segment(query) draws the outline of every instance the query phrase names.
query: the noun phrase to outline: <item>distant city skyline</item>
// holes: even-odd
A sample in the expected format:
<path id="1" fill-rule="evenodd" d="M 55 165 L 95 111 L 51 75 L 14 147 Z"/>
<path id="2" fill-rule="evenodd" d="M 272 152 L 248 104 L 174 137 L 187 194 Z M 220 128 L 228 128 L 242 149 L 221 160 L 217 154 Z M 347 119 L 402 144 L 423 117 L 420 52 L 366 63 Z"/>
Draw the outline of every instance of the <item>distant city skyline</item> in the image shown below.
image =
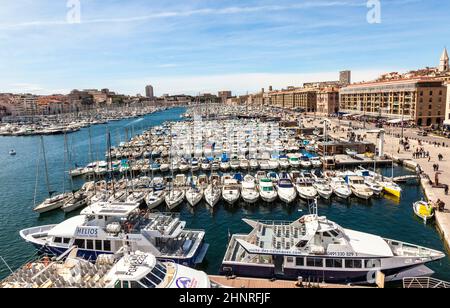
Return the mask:
<path id="1" fill-rule="evenodd" d="M 155 97 L 165 93 L 180 94 L 216 93 L 222 90 L 231 90 L 237 95 L 255 92 L 272 85 L 275 89 L 290 86 L 298 86 L 305 82 L 339 79 L 339 70 L 352 70 L 352 82 L 371 80 L 386 72 L 398 71 L 402 72 L 428 66 L 436 67 L 443 48 L 450 43 L 449 2 L 434 0 L 401 0 L 381 1 L 381 24 L 369 24 L 366 17 L 368 10 L 366 0 L 301 0 L 196 1 L 189 0 L 176 3 L 167 0 L 155 1 L 134 0 L 108 3 L 92 0 L 80 0 L 80 23 L 67 23 L 66 16 L 69 11 L 66 1 L 35 0 L 20 0 L 3 3 L 0 12 L 0 38 L 2 42 L 0 69 L 5 73 L 0 75 L 0 92 L 44 94 L 69 93 L 72 89 L 107 88 L 129 95 L 142 94 L 149 80 L 155 89 Z"/>

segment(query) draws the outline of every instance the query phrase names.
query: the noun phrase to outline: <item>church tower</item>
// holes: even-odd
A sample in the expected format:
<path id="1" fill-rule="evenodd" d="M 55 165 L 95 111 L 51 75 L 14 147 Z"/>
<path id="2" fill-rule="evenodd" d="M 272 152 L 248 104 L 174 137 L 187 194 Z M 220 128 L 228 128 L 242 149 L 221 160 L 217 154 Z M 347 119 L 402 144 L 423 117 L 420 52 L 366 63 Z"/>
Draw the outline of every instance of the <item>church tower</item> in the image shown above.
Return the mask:
<path id="1" fill-rule="evenodd" d="M 444 50 L 440 59 L 439 72 L 448 72 L 449 70 L 449 58 L 446 47 Z"/>

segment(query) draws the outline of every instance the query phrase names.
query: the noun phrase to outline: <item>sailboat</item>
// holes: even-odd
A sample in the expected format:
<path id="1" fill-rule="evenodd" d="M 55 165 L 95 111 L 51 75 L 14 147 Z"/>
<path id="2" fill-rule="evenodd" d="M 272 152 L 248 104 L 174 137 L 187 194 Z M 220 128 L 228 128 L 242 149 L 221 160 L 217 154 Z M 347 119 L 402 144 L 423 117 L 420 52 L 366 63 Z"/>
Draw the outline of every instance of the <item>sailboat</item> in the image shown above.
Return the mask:
<path id="1" fill-rule="evenodd" d="M 169 193 L 165 196 L 165 200 L 167 207 L 171 210 L 175 209 L 177 207 L 184 201 L 185 197 L 185 191 L 182 189 L 178 188 L 174 188 L 174 185 L 173 180 L 170 184 L 170 188 Z M 172 127 L 171 125 L 170 134 L 171 142 L 170 159 L 171 161 L 172 155 L 172 138 L 173 140 L 172 131 Z M 172 175 L 172 180 L 174 177 L 174 170 L 172 169 L 171 171 Z"/>
<path id="2" fill-rule="evenodd" d="M 49 196 L 45 201 L 38 205 L 34 207 L 34 211 L 40 214 L 52 211 L 61 208 L 70 197 L 71 194 L 65 193 L 55 196 L 53 196 L 54 192 L 51 190 L 49 181 L 47 161 L 45 151 L 45 147 L 43 138 L 41 135 L 41 144 L 44 162 L 45 170 L 45 174 L 47 187 L 47 191 Z M 36 178 L 36 186 L 39 173 L 37 171 Z M 38 163 L 38 171 L 39 169 L 39 161 Z"/>

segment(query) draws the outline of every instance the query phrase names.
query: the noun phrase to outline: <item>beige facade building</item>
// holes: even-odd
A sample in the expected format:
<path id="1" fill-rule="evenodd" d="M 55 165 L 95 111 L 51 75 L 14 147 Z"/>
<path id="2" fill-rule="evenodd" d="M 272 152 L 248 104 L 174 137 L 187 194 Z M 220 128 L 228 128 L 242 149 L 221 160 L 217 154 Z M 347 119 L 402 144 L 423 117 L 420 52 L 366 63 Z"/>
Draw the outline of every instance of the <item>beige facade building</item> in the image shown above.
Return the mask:
<path id="1" fill-rule="evenodd" d="M 313 89 L 297 88 L 290 88 L 286 90 L 274 91 L 269 93 L 270 100 L 272 106 L 280 108 L 294 109 L 301 110 L 305 112 L 316 112 L 317 108 L 317 91 Z"/>
<path id="2" fill-rule="evenodd" d="M 340 90 L 340 111 L 355 114 L 396 119 L 401 119 L 413 121 L 420 126 L 429 126 L 434 124 L 441 125 L 445 119 L 445 114 L 447 87 L 444 86 L 442 81 L 434 78 L 420 78 L 416 79 L 410 79 L 390 81 L 381 81 L 369 83 L 353 84 Z"/>
<path id="3" fill-rule="evenodd" d="M 339 89 L 335 88 L 325 88 L 327 89 L 322 89 L 317 92 L 317 113 L 321 114 L 328 115 L 336 114 L 339 110 Z"/>

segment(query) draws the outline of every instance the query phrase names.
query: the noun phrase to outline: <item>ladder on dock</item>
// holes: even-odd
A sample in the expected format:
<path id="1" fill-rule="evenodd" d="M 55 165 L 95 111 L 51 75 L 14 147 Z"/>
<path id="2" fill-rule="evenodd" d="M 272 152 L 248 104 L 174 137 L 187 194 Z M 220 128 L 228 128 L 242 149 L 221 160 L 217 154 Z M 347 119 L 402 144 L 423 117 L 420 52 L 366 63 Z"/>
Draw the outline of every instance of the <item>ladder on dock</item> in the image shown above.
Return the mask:
<path id="1" fill-rule="evenodd" d="M 403 281 L 403 287 L 406 289 L 429 289 L 446 288 L 450 288 L 450 283 L 440 280 L 434 278 L 426 277 L 416 277 L 412 278 L 404 278 Z"/>
<path id="2" fill-rule="evenodd" d="M 394 177 L 393 180 L 395 183 L 402 183 L 414 181 L 418 181 L 419 180 L 419 176 L 415 175 L 406 175 L 404 176 Z"/>

